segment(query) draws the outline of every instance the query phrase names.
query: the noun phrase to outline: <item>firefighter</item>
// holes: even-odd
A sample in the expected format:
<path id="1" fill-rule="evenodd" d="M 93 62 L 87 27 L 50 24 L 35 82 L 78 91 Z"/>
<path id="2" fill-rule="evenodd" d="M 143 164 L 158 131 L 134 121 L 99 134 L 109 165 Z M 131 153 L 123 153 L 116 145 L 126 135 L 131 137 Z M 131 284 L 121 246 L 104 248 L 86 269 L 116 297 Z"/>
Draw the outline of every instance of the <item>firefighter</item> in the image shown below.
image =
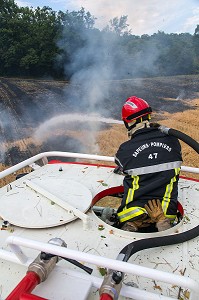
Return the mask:
<path id="1" fill-rule="evenodd" d="M 120 228 L 129 231 L 138 231 L 142 228 L 153 224 L 157 231 L 162 231 L 171 227 L 176 218 L 177 210 L 178 184 L 180 170 L 182 162 L 181 147 L 177 138 L 164 134 L 150 122 L 152 110 L 148 103 L 144 100 L 135 96 L 132 96 L 127 99 L 122 108 L 122 119 L 127 129 L 129 140 L 121 144 L 115 156 L 115 161 L 118 166 L 115 170 L 123 171 L 124 177 L 124 193 L 121 204 L 117 211 L 117 216 L 119 220 Z"/>

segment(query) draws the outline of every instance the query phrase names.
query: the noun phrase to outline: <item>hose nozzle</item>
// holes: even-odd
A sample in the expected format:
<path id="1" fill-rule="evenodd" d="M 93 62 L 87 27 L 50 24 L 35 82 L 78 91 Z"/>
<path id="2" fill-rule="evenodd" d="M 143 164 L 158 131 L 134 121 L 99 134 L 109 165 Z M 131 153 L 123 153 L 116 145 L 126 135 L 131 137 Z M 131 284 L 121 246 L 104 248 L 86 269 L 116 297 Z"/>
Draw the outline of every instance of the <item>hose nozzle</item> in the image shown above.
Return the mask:
<path id="1" fill-rule="evenodd" d="M 157 128 L 163 133 L 169 135 L 169 131 L 171 129 L 163 125 L 161 125 Z"/>
<path id="2" fill-rule="evenodd" d="M 167 127 L 158 123 L 150 123 L 150 127 L 157 128 L 158 129 L 163 133 L 167 134 L 168 136 L 170 128 Z"/>

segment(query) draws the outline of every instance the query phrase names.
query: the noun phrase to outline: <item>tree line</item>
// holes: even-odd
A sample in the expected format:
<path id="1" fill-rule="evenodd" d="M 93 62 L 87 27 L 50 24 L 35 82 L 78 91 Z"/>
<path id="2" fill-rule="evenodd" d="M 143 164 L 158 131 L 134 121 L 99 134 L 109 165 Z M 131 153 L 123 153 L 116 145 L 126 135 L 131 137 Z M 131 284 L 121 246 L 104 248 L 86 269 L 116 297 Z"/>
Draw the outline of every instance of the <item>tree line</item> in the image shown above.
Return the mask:
<path id="1" fill-rule="evenodd" d="M 48 6 L 34 8 L 30 7 L 20 7 L 12 0 L 0 0 L 0 76 L 19 76 L 59 78 L 69 79 L 77 72 L 82 69 L 103 68 L 104 74 L 109 73 L 108 79 L 114 79 L 157 76 L 163 76 L 193 74 L 199 74 L 199 25 L 197 25 L 194 34 L 186 33 L 182 33 L 178 34 L 174 33 L 169 34 L 159 31 L 151 35 L 144 34 L 140 36 L 133 35 L 128 24 L 128 16 L 114 17 L 106 27 L 100 30 L 95 27 L 96 18 L 82 8 L 78 11 L 54 11 Z"/>

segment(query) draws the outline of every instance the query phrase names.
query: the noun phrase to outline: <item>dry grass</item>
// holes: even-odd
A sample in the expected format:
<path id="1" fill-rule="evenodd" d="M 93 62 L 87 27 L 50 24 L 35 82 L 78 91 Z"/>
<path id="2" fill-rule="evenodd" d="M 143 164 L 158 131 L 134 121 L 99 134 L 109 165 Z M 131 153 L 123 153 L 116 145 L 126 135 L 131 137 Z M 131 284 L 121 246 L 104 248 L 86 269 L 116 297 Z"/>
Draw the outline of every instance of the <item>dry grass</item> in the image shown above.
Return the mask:
<path id="1" fill-rule="evenodd" d="M 199 141 L 199 99 L 195 99 L 190 102 L 194 109 L 187 110 L 183 112 L 173 113 L 175 114 L 166 113 L 159 115 L 154 114 L 154 119 L 158 120 L 158 118 L 161 119 L 160 123 L 168 127 L 176 129 L 192 137 L 194 140 Z M 118 148 L 121 143 L 127 140 L 127 134 L 126 130 L 124 126 L 119 124 L 114 124 L 111 128 L 102 130 L 97 134 L 97 138 L 95 142 L 97 146 L 99 155 L 114 156 Z M 199 167 L 199 155 L 189 146 L 183 142 L 181 142 L 182 147 L 183 159 L 183 165 L 195 167 Z M 93 146 L 93 141 L 91 140 L 89 146 L 89 141 L 85 137 L 87 136 L 87 132 L 85 130 L 84 135 L 81 131 L 77 132 L 72 131 L 68 131 L 67 134 L 68 136 L 72 136 L 78 139 L 87 144 L 91 149 Z M 4 186 L 15 179 L 16 173 L 0 180 L 0 187 Z M 35 141 L 26 139 L 25 141 L 23 140 L 16 141 L 15 145 L 19 146 L 20 150 L 24 150 L 24 146 Z M 199 179 L 199 174 L 181 174 L 194 178 Z M 0 163 L 0 170 L 4 170 L 8 167 Z M 31 169 L 27 168 L 21 171 L 26 172 Z M 112 163 L 105 162 L 101 163 L 109 165 Z M 16 172 L 20 174 L 20 171 Z"/>
<path id="2" fill-rule="evenodd" d="M 192 103 L 196 109 L 192 110 L 188 110 L 181 113 L 169 114 L 165 114 L 165 119 L 161 121 L 161 124 L 165 125 L 172 128 L 176 129 L 188 135 L 194 139 L 195 140 L 199 142 L 199 99 L 195 99 Z M 194 167 L 199 167 L 199 155 L 189 146 L 183 142 L 181 142 L 182 147 L 183 159 L 183 165 Z M 190 174 L 188 174 L 192 177 L 199 179 L 199 175 L 195 174 L 196 175 Z M 182 173 L 182 175 L 186 175 L 184 174 Z"/>
<path id="3" fill-rule="evenodd" d="M 29 173 L 31 170 L 31 168 L 29 167 L 25 167 L 27 168 L 23 168 L 23 169 L 16 172 L 1 179 L 0 180 L 0 187 L 2 187 L 12 182 L 16 179 L 16 175 L 22 173 L 27 173 L 25 172 Z M 2 171 L 8 168 L 8 167 L 1 163 L 0 164 L 0 171 Z"/>
<path id="4" fill-rule="evenodd" d="M 161 115 L 161 119 L 160 124 L 164 125 L 171 128 L 178 130 L 190 136 L 195 140 L 199 142 L 199 99 L 194 99 L 191 103 L 194 108 L 193 110 L 185 110 L 187 111 L 172 114 L 170 113 L 165 113 Z M 120 144 L 126 140 L 127 140 L 127 134 L 124 126 L 120 125 L 115 125 L 109 130 L 104 130 L 100 132 L 98 136 L 97 141 L 100 147 L 100 154 L 114 156 Z M 191 147 L 184 143 L 185 142 L 179 141 L 181 142 L 183 158 L 183 165 L 194 167 L 199 167 L 199 155 Z M 189 177 L 199 179 L 199 174 L 195 174 L 186 174 Z M 159 117 L 156 114 L 155 118 Z M 185 175 L 183 172 L 182 175 Z"/>
<path id="5" fill-rule="evenodd" d="M 99 133 L 97 137 L 97 143 L 99 146 L 101 155 L 112 156 L 115 154 L 118 148 L 121 143 L 127 140 L 127 134 L 126 130 L 124 126 L 119 124 L 115 124 L 117 125 L 113 125 L 109 130 L 104 130 Z"/>

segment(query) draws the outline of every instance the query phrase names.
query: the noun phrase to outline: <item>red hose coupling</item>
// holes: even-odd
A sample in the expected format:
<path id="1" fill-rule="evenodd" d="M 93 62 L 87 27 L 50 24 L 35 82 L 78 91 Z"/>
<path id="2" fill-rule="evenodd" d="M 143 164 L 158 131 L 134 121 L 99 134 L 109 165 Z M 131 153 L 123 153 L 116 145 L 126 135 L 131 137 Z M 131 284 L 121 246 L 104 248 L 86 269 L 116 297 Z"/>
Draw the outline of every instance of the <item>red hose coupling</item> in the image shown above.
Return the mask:
<path id="1" fill-rule="evenodd" d="M 111 270 L 109 270 L 107 274 L 107 275 L 104 276 L 104 279 L 101 286 L 99 290 L 100 300 L 117 300 L 119 297 L 120 292 L 122 285 L 122 281 L 120 281 L 117 283 L 113 278 L 113 271 Z"/>
<path id="2" fill-rule="evenodd" d="M 113 300 L 113 298 L 108 294 L 101 294 L 100 300 Z"/>

